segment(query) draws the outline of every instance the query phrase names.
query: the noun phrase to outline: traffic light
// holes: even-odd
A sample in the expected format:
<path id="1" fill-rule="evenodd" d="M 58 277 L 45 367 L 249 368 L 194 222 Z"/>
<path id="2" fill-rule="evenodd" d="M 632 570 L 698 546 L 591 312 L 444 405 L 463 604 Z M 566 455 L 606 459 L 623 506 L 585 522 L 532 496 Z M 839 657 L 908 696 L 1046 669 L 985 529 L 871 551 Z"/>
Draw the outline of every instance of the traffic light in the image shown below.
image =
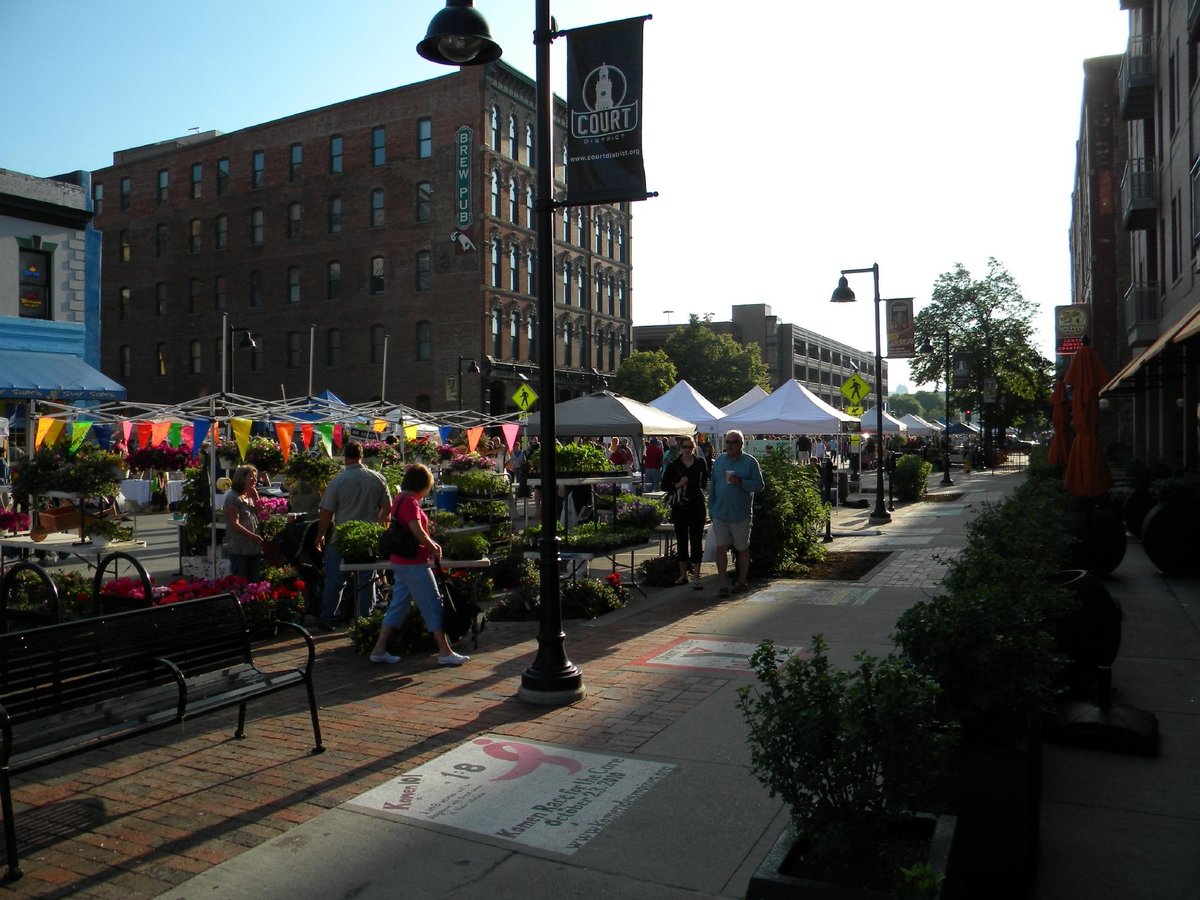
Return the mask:
<path id="1" fill-rule="evenodd" d="M 970 424 L 972 416 L 972 411 L 969 407 L 963 410 L 966 423 Z"/>

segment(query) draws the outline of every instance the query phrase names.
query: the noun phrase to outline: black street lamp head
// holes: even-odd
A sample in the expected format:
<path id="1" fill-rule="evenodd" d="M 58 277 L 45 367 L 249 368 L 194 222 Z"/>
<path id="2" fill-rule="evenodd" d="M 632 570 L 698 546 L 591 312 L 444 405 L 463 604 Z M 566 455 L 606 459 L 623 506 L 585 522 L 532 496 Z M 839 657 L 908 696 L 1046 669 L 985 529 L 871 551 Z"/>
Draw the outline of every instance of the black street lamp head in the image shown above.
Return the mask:
<path id="1" fill-rule="evenodd" d="M 918 352 L 922 354 L 928 354 L 934 352 L 935 349 L 930 340 L 926 336 L 920 348 L 918 348 Z"/>
<path id="2" fill-rule="evenodd" d="M 426 59 L 439 64 L 464 66 L 485 64 L 499 59 L 502 54 L 502 48 L 492 40 L 489 27 L 483 16 L 473 8 L 472 0 L 446 0 L 446 7 L 435 15 L 429 25 L 425 39 L 417 45 L 417 53 Z"/>
<path id="3" fill-rule="evenodd" d="M 853 302 L 857 299 L 854 291 L 849 287 L 848 280 L 844 275 L 840 277 L 838 285 L 832 294 L 831 298 L 831 302 L 839 303 L 844 302 Z"/>
<path id="4" fill-rule="evenodd" d="M 257 349 L 257 344 L 254 340 L 250 330 L 243 330 L 244 332 L 243 337 L 239 344 L 239 349 Z"/>

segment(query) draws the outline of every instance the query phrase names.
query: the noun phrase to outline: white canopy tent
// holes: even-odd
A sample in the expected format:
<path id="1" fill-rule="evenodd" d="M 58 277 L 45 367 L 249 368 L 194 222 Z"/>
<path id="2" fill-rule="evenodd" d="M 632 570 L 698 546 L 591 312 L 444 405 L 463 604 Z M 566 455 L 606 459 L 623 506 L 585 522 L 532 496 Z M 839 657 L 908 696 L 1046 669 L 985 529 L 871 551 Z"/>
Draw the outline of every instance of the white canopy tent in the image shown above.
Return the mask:
<path id="1" fill-rule="evenodd" d="M 874 434 L 877 430 L 878 420 L 877 408 L 872 408 L 863 413 L 860 419 L 862 433 Z M 907 425 L 884 411 L 883 416 L 883 430 L 885 434 L 905 433 L 909 430 Z"/>
<path id="2" fill-rule="evenodd" d="M 773 393 L 741 412 L 726 416 L 720 423 L 720 428 L 726 431 L 734 429 L 752 433 L 811 434 L 834 434 L 840 432 L 843 424 L 855 421 L 852 417 L 823 402 L 794 378 L 783 384 Z"/>
<path id="3" fill-rule="evenodd" d="M 648 436 L 690 435 L 696 431 L 695 423 L 634 400 L 605 391 L 591 394 L 555 404 L 556 435 L 567 437 L 615 436 L 637 438 Z M 526 432 L 531 435 L 540 435 L 540 413 L 529 415 Z"/>
<path id="4" fill-rule="evenodd" d="M 914 414 L 907 414 L 899 418 L 901 422 L 908 426 L 908 435 L 926 436 L 938 433 L 942 430 L 940 426 L 935 425 Z"/>
<path id="5" fill-rule="evenodd" d="M 719 421 L 724 418 L 725 413 L 700 394 L 685 380 L 681 380 L 668 391 L 648 404 L 658 409 L 694 423 L 697 431 L 715 431 Z"/>
<path id="6" fill-rule="evenodd" d="M 740 397 L 721 408 L 722 413 L 727 416 L 739 413 L 749 408 L 769 396 L 768 392 L 756 384 Z"/>

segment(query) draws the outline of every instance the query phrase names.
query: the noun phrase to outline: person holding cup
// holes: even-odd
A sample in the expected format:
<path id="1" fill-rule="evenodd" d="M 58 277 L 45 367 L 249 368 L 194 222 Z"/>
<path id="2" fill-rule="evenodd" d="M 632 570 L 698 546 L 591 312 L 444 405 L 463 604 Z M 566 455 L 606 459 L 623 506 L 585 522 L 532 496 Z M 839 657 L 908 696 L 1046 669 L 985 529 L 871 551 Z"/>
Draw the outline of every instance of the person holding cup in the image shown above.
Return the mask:
<path id="1" fill-rule="evenodd" d="M 744 435 L 736 430 L 725 433 L 725 452 L 715 459 L 709 485 L 709 509 L 712 519 L 710 540 L 715 542 L 718 579 L 718 596 L 728 597 L 730 590 L 727 580 L 728 550 L 732 546 L 737 556 L 737 579 L 734 590 L 740 593 L 748 590 L 749 552 L 754 493 L 762 490 L 765 485 L 758 460 L 743 451 Z"/>

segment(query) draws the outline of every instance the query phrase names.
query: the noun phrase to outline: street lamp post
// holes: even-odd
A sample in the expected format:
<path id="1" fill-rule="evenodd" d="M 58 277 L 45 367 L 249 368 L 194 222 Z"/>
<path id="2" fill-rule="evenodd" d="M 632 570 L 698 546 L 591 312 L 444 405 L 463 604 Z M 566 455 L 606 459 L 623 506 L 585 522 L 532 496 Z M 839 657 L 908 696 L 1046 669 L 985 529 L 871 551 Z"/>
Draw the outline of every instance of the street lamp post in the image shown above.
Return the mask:
<path id="1" fill-rule="evenodd" d="M 951 381 L 951 362 L 950 335 L 948 331 L 942 333 L 944 356 L 945 391 L 945 400 L 943 446 L 943 474 L 940 484 L 949 485 L 953 484 L 950 473 L 950 445 L 949 436 L 951 403 L 950 399 Z M 920 349 L 921 353 L 932 353 L 935 348 L 927 338 Z"/>
<path id="2" fill-rule="evenodd" d="M 460 411 L 464 409 L 463 402 L 462 380 L 463 375 L 463 371 L 462 367 L 464 362 L 469 362 L 470 366 L 466 373 L 471 374 L 480 374 L 481 371 L 475 359 L 458 355 L 456 388 L 457 398 L 457 406 Z"/>
<path id="3" fill-rule="evenodd" d="M 556 35 L 550 13 L 550 0 L 535 0 L 535 60 L 535 247 L 537 266 L 538 342 L 549 357 L 540 367 L 541 432 L 546 450 L 540 462 L 542 498 L 551 514 L 543 517 L 540 546 L 541 608 L 537 657 L 523 675 L 518 697 L 529 702 L 552 705 L 574 702 L 586 696 L 581 672 L 567 657 L 562 622 L 556 518 L 553 512 L 558 492 L 554 448 L 555 432 L 554 300 L 553 269 L 553 192 L 552 99 L 550 79 L 550 45 Z M 499 59 L 503 50 L 492 40 L 486 20 L 472 8 L 471 0 L 447 0 L 445 9 L 436 14 L 417 50 L 422 57 L 446 65 L 479 65 Z"/>
<path id="4" fill-rule="evenodd" d="M 870 524 L 890 523 L 891 517 L 885 508 L 884 499 L 883 466 L 883 440 L 884 436 L 883 421 L 883 387 L 881 333 L 879 314 L 879 305 L 881 301 L 879 283 L 879 268 L 876 262 L 869 268 L 842 269 L 838 285 L 831 297 L 831 302 L 852 302 L 856 300 L 855 294 L 849 286 L 846 276 L 852 274 L 872 273 L 874 286 L 876 410 L 877 410 L 877 477 L 875 507 L 869 517 Z"/>
<path id="5" fill-rule="evenodd" d="M 257 344 L 254 340 L 249 329 L 229 325 L 228 313 L 222 313 L 222 395 L 226 394 L 225 384 L 226 360 L 228 360 L 228 393 L 235 393 L 235 382 L 234 378 L 235 370 L 234 359 L 235 355 L 229 345 L 234 332 L 243 332 L 243 337 L 237 349 L 257 349 Z"/>

